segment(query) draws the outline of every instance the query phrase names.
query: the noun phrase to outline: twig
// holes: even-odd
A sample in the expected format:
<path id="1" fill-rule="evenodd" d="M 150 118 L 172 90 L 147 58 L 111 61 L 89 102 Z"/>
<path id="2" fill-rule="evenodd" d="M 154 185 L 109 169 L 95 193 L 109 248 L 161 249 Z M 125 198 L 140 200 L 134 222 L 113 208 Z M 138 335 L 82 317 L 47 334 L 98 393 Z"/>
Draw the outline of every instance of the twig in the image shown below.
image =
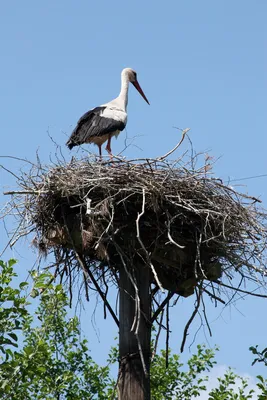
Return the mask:
<path id="1" fill-rule="evenodd" d="M 212 298 L 222 303 L 223 304 L 227 303 L 226 302 L 214 294 L 207 290 L 205 286 L 205 288 L 203 287 L 202 286 L 202 291 L 206 293 Z M 197 285 L 198 287 L 200 286 L 198 285 Z"/>
<path id="2" fill-rule="evenodd" d="M 145 364 L 144 357 L 141 344 L 139 337 L 139 335 L 140 334 L 136 333 L 135 334 L 137 340 L 139 353 L 143 369 L 145 376 L 146 377 L 148 377 L 148 372 Z"/>
<path id="3" fill-rule="evenodd" d="M 169 292 L 167 296 L 164 300 L 160 305 L 153 315 L 151 319 L 151 320 L 152 325 L 160 313 L 164 308 L 169 301 L 174 295 L 176 293 L 172 292 Z"/>
<path id="4" fill-rule="evenodd" d="M 177 218 L 175 217 L 171 219 L 173 220 L 170 220 L 169 215 L 167 212 L 167 224 L 168 230 L 167 235 L 170 242 L 171 243 L 178 247 L 178 248 L 183 249 L 186 247 L 182 245 L 179 245 L 172 237 L 170 232 L 171 222 L 175 219 Z"/>
<path id="5" fill-rule="evenodd" d="M 12 241 L 10 243 L 10 247 L 12 248 L 20 238 L 27 236 L 36 229 L 34 228 L 36 227 L 34 227 L 30 229 L 25 232 L 22 232 L 18 234 L 16 238 Z"/>
<path id="6" fill-rule="evenodd" d="M 189 328 L 197 313 L 200 305 L 201 295 L 201 289 L 197 290 L 196 288 L 196 293 L 197 297 L 196 304 L 195 308 L 185 327 L 183 335 L 182 344 L 181 342 L 180 352 L 182 353 L 184 349 L 185 344 L 188 333 Z"/>
<path id="7" fill-rule="evenodd" d="M 27 163 L 34 167 L 36 166 L 35 164 L 30 161 L 26 159 L 21 158 L 13 156 L 4 156 L 0 155 L 0 158 L 14 159 L 14 160 L 26 162 Z"/>
<path id="8" fill-rule="evenodd" d="M 243 290 L 239 288 L 232 286 L 228 285 L 217 280 L 213 281 L 218 284 L 220 286 L 222 286 L 235 291 L 238 292 L 250 295 L 255 297 L 266 298 L 267 298 L 267 295 L 257 294 L 259 293 L 254 293 L 253 291 L 249 291 Z"/>
<path id="9" fill-rule="evenodd" d="M 88 277 L 85 273 L 84 271 L 84 278 L 85 294 L 86 299 L 89 303 L 89 299 L 88 284 Z"/>
<path id="10" fill-rule="evenodd" d="M 145 211 L 145 189 L 143 188 L 142 194 L 143 192 L 142 210 L 140 214 L 139 212 L 136 221 L 137 238 L 140 244 L 146 255 L 147 259 L 147 261 L 152 271 L 157 284 L 162 292 L 164 293 L 164 290 L 162 285 L 158 278 L 158 276 L 154 267 L 154 266 L 151 261 L 148 253 L 140 237 L 140 233 L 139 222 L 140 218 L 144 215 Z"/>
<path id="11" fill-rule="evenodd" d="M 187 128 L 182 131 L 182 137 L 178 144 L 171 150 L 164 155 L 157 158 L 158 161 L 163 161 L 165 159 L 171 154 L 177 150 L 177 149 L 182 143 L 184 139 L 186 134 L 190 131 L 190 128 Z"/>
<path id="12" fill-rule="evenodd" d="M 119 327 L 119 321 L 114 312 L 112 308 L 107 300 L 105 296 L 94 277 L 94 276 L 88 267 L 87 267 L 82 255 L 79 253 L 75 251 L 77 259 L 86 275 L 88 275 L 91 281 L 92 281 L 98 292 L 105 304 L 114 320 L 118 327 Z"/>
<path id="13" fill-rule="evenodd" d="M 25 195 L 39 195 L 43 193 L 45 193 L 45 191 L 29 190 L 25 190 L 21 191 L 11 191 L 3 192 L 3 195 L 16 195 L 20 194 Z"/>
<path id="14" fill-rule="evenodd" d="M 203 296 L 201 296 L 201 300 L 203 307 L 203 313 L 204 317 L 209 333 L 210 337 L 212 337 L 212 333 L 208 320 L 206 312 L 205 302 L 204 301 Z"/>
<path id="15" fill-rule="evenodd" d="M 166 357 L 165 361 L 166 369 L 168 368 L 169 362 L 169 337 L 170 333 L 169 322 L 169 300 L 166 306 Z"/>
<path id="16" fill-rule="evenodd" d="M 156 335 L 154 348 L 152 352 L 151 358 L 151 362 L 153 362 L 153 360 L 156 354 L 157 350 L 158 343 L 160 334 L 161 333 L 163 317 L 164 317 L 164 308 L 161 313 L 159 324 L 159 326 L 158 331 Z"/>

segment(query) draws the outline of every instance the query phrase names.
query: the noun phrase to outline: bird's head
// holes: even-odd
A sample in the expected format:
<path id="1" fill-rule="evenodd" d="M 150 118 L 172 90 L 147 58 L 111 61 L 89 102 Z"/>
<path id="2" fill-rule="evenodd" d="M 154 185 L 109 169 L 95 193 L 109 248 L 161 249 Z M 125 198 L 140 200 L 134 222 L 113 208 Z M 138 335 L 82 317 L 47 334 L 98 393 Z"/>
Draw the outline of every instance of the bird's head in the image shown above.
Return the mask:
<path id="1" fill-rule="evenodd" d="M 137 79 L 137 72 L 130 68 L 124 68 L 122 72 L 122 76 L 125 76 L 128 81 L 132 83 L 144 99 L 148 104 L 150 104 L 145 95 Z"/>

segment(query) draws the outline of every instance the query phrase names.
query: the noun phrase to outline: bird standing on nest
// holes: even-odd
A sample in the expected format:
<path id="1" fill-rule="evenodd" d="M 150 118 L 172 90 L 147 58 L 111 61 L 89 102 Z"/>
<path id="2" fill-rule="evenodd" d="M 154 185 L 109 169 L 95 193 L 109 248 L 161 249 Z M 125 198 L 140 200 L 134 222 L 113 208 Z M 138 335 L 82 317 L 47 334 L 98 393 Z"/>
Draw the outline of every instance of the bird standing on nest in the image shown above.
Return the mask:
<path id="1" fill-rule="evenodd" d="M 106 150 L 112 158 L 111 145 L 111 138 L 114 136 L 118 136 L 125 127 L 127 122 L 127 110 L 128 96 L 129 82 L 131 82 L 139 92 L 147 103 L 149 103 L 138 82 L 136 72 L 130 68 L 124 68 L 121 74 L 121 90 L 119 96 L 115 99 L 107 103 L 93 109 L 84 114 L 79 120 L 76 127 L 73 131 L 66 145 L 71 149 L 75 146 L 87 143 L 93 143 L 98 146 L 100 158 L 102 157 L 101 147 L 104 142 L 107 141 Z"/>

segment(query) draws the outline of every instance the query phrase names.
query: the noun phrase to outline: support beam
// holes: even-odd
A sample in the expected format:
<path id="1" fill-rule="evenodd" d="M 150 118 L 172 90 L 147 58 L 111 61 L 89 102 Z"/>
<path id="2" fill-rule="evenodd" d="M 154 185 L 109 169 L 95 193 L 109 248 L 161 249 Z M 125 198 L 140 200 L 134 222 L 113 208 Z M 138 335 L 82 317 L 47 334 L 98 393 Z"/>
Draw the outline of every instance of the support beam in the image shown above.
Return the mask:
<path id="1" fill-rule="evenodd" d="M 145 374 L 139 350 L 137 338 L 134 332 L 130 332 L 135 316 L 135 297 L 136 293 L 133 285 L 123 265 L 120 270 L 119 289 L 120 287 L 120 313 L 119 317 L 120 321 L 119 347 L 120 364 L 118 386 L 119 400 L 150 400 L 150 363 L 151 351 L 150 347 L 151 337 L 151 325 L 150 321 L 151 311 L 150 286 L 150 271 L 147 265 L 137 264 L 134 270 L 134 274 L 139 296 L 141 309 L 138 336 L 141 347 L 147 374 Z"/>

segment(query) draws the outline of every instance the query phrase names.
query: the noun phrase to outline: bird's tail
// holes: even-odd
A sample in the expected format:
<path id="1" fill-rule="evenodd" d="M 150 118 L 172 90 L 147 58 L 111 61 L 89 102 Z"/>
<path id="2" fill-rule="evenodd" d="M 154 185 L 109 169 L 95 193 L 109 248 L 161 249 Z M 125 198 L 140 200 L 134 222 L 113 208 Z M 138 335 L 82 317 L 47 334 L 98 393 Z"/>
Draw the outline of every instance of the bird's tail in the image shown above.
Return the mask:
<path id="1" fill-rule="evenodd" d="M 75 146 L 75 144 L 72 140 L 68 140 L 66 144 L 70 150 Z"/>

